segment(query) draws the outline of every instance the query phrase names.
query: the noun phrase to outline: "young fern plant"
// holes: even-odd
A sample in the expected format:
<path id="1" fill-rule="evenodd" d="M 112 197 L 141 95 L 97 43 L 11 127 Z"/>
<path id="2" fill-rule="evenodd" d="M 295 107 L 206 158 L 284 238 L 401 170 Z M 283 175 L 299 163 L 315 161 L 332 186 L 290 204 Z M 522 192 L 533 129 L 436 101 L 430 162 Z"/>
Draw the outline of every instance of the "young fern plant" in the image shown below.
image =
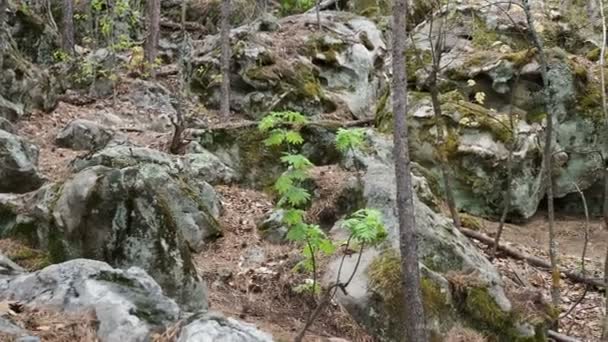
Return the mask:
<path id="1" fill-rule="evenodd" d="M 260 121 L 258 128 L 261 132 L 267 134 L 264 144 L 269 147 L 283 147 L 287 150 L 281 158 L 281 162 L 285 165 L 286 169 L 278 178 L 274 185 L 274 189 L 278 196 L 277 206 L 284 210 L 283 222 L 288 228 L 287 239 L 303 246 L 302 254 L 305 258 L 295 267 L 312 273 L 313 281 L 299 286 L 295 290 L 319 292 L 319 287 L 317 283 L 317 260 L 320 253 L 329 255 L 335 250 L 335 246 L 318 225 L 308 224 L 305 220 L 303 207 L 310 202 L 311 196 L 309 192 L 304 186 L 304 182 L 310 178 L 309 170 L 314 166 L 305 156 L 294 152 L 305 142 L 300 132 L 301 127 L 308 122 L 307 118 L 298 112 L 286 111 L 270 113 Z"/>
<path id="2" fill-rule="evenodd" d="M 356 177 L 359 184 L 361 184 L 361 182 L 358 165 L 354 157 L 354 153 L 360 150 L 364 147 L 365 141 L 365 134 L 364 130 L 360 128 L 356 128 L 346 129 L 340 128 L 337 132 L 335 140 L 335 144 L 338 151 L 345 157 L 349 155 L 353 156 L 353 165 L 355 169 L 356 173 Z"/>
<path id="3" fill-rule="evenodd" d="M 359 210 L 354 213 L 347 219 L 343 221 L 342 226 L 349 232 L 349 236 L 345 244 L 345 250 L 347 250 L 351 244 L 357 244 L 359 247 L 359 252 L 354 266 L 350 274 L 346 280 L 341 279 L 343 265 L 349 253 L 343 253 L 339 266 L 335 282 L 328 287 L 323 298 L 315 309 L 310 315 L 306 323 L 295 339 L 296 342 L 301 342 L 303 339 L 307 330 L 318 317 L 324 308 L 331 303 L 338 289 L 342 290 L 346 295 L 346 289 L 354 277 L 358 270 L 363 252 L 365 247 L 376 246 L 380 244 L 386 240 L 387 234 L 385 226 L 382 220 L 382 215 L 378 210 L 365 208 Z"/>

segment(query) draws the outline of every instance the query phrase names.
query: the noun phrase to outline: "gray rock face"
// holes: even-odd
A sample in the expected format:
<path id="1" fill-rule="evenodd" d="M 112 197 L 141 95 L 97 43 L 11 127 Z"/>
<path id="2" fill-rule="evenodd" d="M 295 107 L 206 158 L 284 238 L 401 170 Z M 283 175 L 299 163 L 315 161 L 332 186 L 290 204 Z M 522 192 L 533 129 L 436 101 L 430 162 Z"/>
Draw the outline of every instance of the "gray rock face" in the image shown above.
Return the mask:
<path id="1" fill-rule="evenodd" d="M 500 277 L 493 265 L 483 256 L 475 246 L 454 227 L 448 219 L 432 210 L 415 195 L 416 234 L 420 264 L 427 288 L 437 292 L 445 312 L 432 312 L 428 321 L 430 329 L 438 334 L 444 333 L 455 324 L 468 324 L 468 313 L 463 311 L 454 300 L 460 294 L 452 293 L 448 285 L 447 274 L 451 272 L 474 274 L 478 285 L 499 310 L 507 315 L 511 310 L 511 304 L 504 293 Z M 399 230 L 396 212 L 396 197 L 394 167 L 392 156 L 392 143 L 383 137 L 368 131 L 368 138 L 372 154 L 357 153 L 355 157 L 360 164 L 364 166 L 365 172 L 362 178 L 363 186 L 362 196 L 366 207 L 380 210 L 389 235 L 386 243 L 382 247 L 366 249 L 363 253 L 357 273 L 348 288 L 348 295 L 339 294 L 339 300 L 356 319 L 382 340 L 387 341 L 397 340 L 400 333 L 399 325 L 396 313 L 389 310 L 391 304 L 386 302 L 395 299 L 382 297 L 381 293 L 375 292 L 372 276 L 376 270 L 378 260 L 383 260 L 387 250 L 398 250 Z M 358 256 L 347 257 L 342 267 L 342 277 L 348 277 L 357 263 Z M 330 263 L 325 279 L 329 281 L 335 281 L 342 257 L 340 257 Z M 347 239 L 339 224 L 332 230 L 338 239 Z M 489 324 L 489 332 L 498 334 L 501 327 Z M 418 184 L 417 188 L 424 193 L 428 185 Z M 414 177 L 418 183 L 423 182 L 424 178 Z M 397 263 L 395 272 L 399 272 Z"/>
<path id="2" fill-rule="evenodd" d="M 238 179 L 235 171 L 231 168 L 227 166 L 215 155 L 204 149 L 200 149 L 195 153 L 190 153 L 185 155 L 182 160 L 187 166 L 187 167 L 194 177 L 205 181 L 211 184 L 227 184 L 235 182 Z"/>
<path id="3" fill-rule="evenodd" d="M 0 130 L 0 192 L 12 192 L 21 193 L 33 190 L 41 186 L 44 181 L 43 177 L 38 172 L 37 166 L 38 158 L 38 148 L 34 145 L 26 141 L 22 138 L 2 130 Z"/>
<path id="4" fill-rule="evenodd" d="M 89 120 L 77 119 L 72 121 L 65 127 L 59 133 L 56 138 L 56 144 L 61 147 L 70 148 L 76 150 L 93 150 L 101 148 L 111 141 L 114 135 L 113 131 Z"/>
<path id="5" fill-rule="evenodd" d="M 192 316 L 187 324 L 183 327 L 179 336 L 176 342 L 200 342 L 204 341 L 225 342 L 273 342 L 272 336 L 258 330 L 252 325 L 240 322 L 231 318 L 226 318 L 218 314 L 212 313 L 205 313 Z"/>
<path id="6" fill-rule="evenodd" d="M 53 196 L 55 205 L 49 209 L 53 218 L 49 226 L 49 247 L 55 244 L 53 257 L 62 260 L 80 257 L 102 260 L 119 267 L 138 266 L 146 270 L 163 288 L 166 293 L 188 308 L 197 309 L 206 308 L 206 295 L 203 282 L 199 278 L 192 262 L 190 250 L 199 251 L 208 239 L 220 233 L 216 219 L 217 209 L 208 204 L 216 201 L 213 189 L 169 173 L 165 167 L 152 164 L 141 164 L 135 167 L 113 168 L 98 166 L 83 170 L 64 183 L 60 191 Z"/>
<path id="7" fill-rule="evenodd" d="M 373 112 L 376 101 L 384 91 L 384 55 L 386 50 L 381 31 L 368 19 L 337 12 L 322 11 L 320 20 L 331 28 L 320 33 L 313 29 L 316 18 L 314 12 L 279 19 L 278 26 L 270 25 L 269 29 L 258 21 L 231 31 L 231 41 L 233 48 L 232 90 L 231 107 L 255 119 L 273 110 L 295 110 L 308 115 L 314 115 L 342 110 L 357 118 L 367 117 Z M 219 63 L 218 36 L 207 37 L 200 46 L 195 46 L 192 59 L 194 69 L 199 71 L 192 77 L 192 89 L 198 92 L 208 105 L 212 107 L 219 105 Z M 285 35 L 291 37 L 288 45 L 279 43 Z"/>
<path id="8" fill-rule="evenodd" d="M 259 233 L 262 238 L 273 243 L 279 244 L 287 242 L 286 237 L 288 232 L 288 228 L 283 224 L 283 217 L 284 213 L 283 210 L 275 210 L 270 213 L 257 227 Z"/>
<path id="9" fill-rule="evenodd" d="M 0 130 L 3 130 L 9 133 L 15 134 L 14 128 L 11 122 L 6 119 L 0 115 Z"/>
<path id="10" fill-rule="evenodd" d="M 181 161 L 157 151 L 126 146 L 114 146 L 101 151 L 90 158 L 74 165 L 76 173 L 64 183 L 46 186 L 21 204 L 14 198 L 8 198 L 2 201 L 6 219 L 0 223 L 1 235 L 6 236 L 18 236 L 51 253 L 51 260 L 60 261 L 82 257 L 105 261 L 116 267 L 138 266 L 144 269 L 162 286 L 165 293 L 190 310 L 204 309 L 207 305 L 204 283 L 199 277 L 192 261 L 191 251 L 199 252 L 209 240 L 220 234 L 220 228 L 217 221 L 221 208 L 215 191 L 208 183 L 193 178 L 187 171 L 183 171 Z M 19 211 L 15 207 L 26 207 Z"/>
<path id="11" fill-rule="evenodd" d="M 52 308 L 64 311 L 77 313 L 93 309 L 99 322 L 98 336 L 102 342 L 140 342 L 147 341 L 152 329 L 162 328 L 179 318 L 179 308 L 175 302 L 165 296 L 156 282 L 140 268 L 132 267 L 126 270 L 114 269 L 104 262 L 80 259 L 50 266 L 37 272 L 9 278 L 0 278 L 0 298 L 5 299 L 16 300 L 25 304 Z"/>
<path id="12" fill-rule="evenodd" d="M 14 2 L 7 2 L 3 14 L 5 18 L 0 25 L 0 116 L 12 121 L 18 120 L 22 115 L 35 109 L 50 110 L 56 105 L 58 96 L 60 92 L 60 85 L 56 78 L 51 74 L 51 68 L 42 68 L 33 63 L 48 62 L 56 48 L 54 31 L 44 19 L 32 11 L 18 11 L 18 4 Z"/>

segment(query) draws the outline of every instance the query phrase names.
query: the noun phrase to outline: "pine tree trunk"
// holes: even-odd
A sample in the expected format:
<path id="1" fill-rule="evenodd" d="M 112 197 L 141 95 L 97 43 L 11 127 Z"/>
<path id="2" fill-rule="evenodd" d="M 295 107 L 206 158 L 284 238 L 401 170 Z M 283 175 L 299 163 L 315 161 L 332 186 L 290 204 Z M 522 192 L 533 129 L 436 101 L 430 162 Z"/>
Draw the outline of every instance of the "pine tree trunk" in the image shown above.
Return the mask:
<path id="1" fill-rule="evenodd" d="M 75 42 L 74 41 L 74 26 L 73 15 L 74 17 L 73 8 L 73 0 L 63 0 L 63 15 L 62 22 L 63 26 L 62 31 L 62 48 L 67 54 L 73 55 Z"/>
<path id="2" fill-rule="evenodd" d="M 150 68 L 153 78 L 154 76 L 154 71 L 152 66 L 154 65 L 157 55 L 157 49 L 159 41 L 160 35 L 160 0 L 147 0 L 147 26 L 148 34 L 146 38 L 145 45 L 145 59 L 147 63 Z"/>
<path id="3" fill-rule="evenodd" d="M 415 221 L 407 135 L 406 119 L 407 103 L 407 82 L 405 65 L 407 0 L 395 0 L 393 10 L 393 63 L 393 99 L 394 131 L 394 151 L 397 194 L 397 206 L 400 232 L 399 237 L 402 270 L 401 283 L 403 290 L 403 299 L 404 321 L 403 329 L 406 341 L 427 342 L 425 326 L 425 319 L 420 290 L 420 278 L 418 265 L 417 244 L 415 237 Z"/>
<path id="4" fill-rule="evenodd" d="M 229 23 L 231 8 L 230 0 L 222 0 L 221 11 L 221 71 L 222 75 L 221 92 L 220 112 L 222 116 L 227 117 L 230 115 L 230 64 L 231 56 L 230 33 L 230 21 Z"/>

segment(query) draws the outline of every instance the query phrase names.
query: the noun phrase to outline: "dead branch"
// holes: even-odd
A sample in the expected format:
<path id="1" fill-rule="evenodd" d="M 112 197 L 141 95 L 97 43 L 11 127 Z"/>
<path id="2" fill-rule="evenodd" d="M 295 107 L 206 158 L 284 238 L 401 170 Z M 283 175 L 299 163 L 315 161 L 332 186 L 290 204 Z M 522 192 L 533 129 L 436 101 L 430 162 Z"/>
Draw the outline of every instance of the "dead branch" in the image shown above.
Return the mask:
<path id="1" fill-rule="evenodd" d="M 189 31 L 197 31 L 203 34 L 207 33 L 206 27 L 196 22 L 185 22 L 185 29 Z M 165 20 L 161 20 L 160 25 L 161 27 L 170 29 L 175 30 L 181 30 L 182 26 L 180 23 L 172 22 L 174 21 Z"/>
<path id="2" fill-rule="evenodd" d="M 528 255 L 511 247 L 502 245 L 498 249 L 511 258 L 525 261 L 532 266 L 551 271 L 551 264 L 547 261 L 535 256 Z M 559 269 L 560 273 L 573 282 L 585 284 L 601 288 L 605 286 L 603 281 L 593 278 L 586 277 L 577 272 L 563 269 Z M 494 239 L 482 233 L 465 228 L 461 228 L 460 231 L 466 236 L 481 242 L 490 247 L 494 247 Z"/>

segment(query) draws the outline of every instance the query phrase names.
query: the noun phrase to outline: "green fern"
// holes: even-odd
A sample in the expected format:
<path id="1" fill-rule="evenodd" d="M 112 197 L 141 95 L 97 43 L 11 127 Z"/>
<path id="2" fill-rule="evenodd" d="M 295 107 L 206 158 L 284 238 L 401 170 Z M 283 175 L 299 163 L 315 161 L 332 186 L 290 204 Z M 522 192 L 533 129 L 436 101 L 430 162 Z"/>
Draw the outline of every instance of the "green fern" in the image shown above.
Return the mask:
<path id="1" fill-rule="evenodd" d="M 347 229 L 350 233 L 353 241 L 360 244 L 373 245 L 377 245 L 386 239 L 387 235 L 386 229 L 382 220 L 382 214 L 377 210 L 368 208 L 359 210 L 351 215 L 351 217 L 343 222 L 343 227 Z"/>
<path id="2" fill-rule="evenodd" d="M 353 151 L 359 149 L 363 146 L 364 140 L 364 130 L 360 128 L 346 129 L 340 128 L 337 133 L 335 143 L 338 150 L 342 153 L 344 153 L 350 150 Z"/>

